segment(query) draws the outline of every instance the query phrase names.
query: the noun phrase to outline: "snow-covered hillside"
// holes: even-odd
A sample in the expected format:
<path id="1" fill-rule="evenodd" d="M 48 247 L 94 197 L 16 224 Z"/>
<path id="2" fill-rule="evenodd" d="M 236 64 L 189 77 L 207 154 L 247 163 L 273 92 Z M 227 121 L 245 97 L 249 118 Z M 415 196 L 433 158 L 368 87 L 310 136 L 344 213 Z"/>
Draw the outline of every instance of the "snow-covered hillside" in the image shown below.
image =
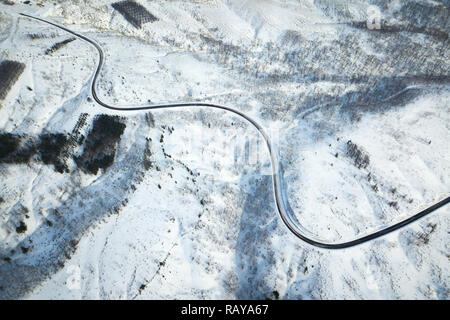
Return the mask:
<path id="1" fill-rule="evenodd" d="M 297 218 L 311 233 L 329 241 L 343 242 L 405 218 L 450 195 L 450 115 L 448 18 L 449 9 L 445 1 L 360 1 L 306 0 L 138 1 L 155 19 L 137 28 L 111 5 L 114 1 L 58 1 L 0 4 L 0 61 L 14 61 L 25 65 L 0 105 L 0 298 L 51 299 L 257 299 L 449 299 L 449 206 L 445 206 L 415 224 L 377 240 L 352 248 L 334 251 L 315 248 L 294 237 L 279 218 L 273 196 L 269 157 L 263 142 L 251 125 L 231 113 L 203 108 L 133 112 L 113 111 L 100 107 L 90 96 L 90 78 L 97 65 L 97 52 L 91 45 L 53 26 L 17 15 L 22 12 L 57 22 L 96 40 L 103 48 L 106 60 L 97 85 L 100 99 L 116 105 L 187 101 L 202 101 L 231 106 L 253 117 L 272 135 L 283 170 L 288 200 Z M 368 30 L 366 24 L 368 4 L 377 5 L 382 15 L 381 29 Z"/>

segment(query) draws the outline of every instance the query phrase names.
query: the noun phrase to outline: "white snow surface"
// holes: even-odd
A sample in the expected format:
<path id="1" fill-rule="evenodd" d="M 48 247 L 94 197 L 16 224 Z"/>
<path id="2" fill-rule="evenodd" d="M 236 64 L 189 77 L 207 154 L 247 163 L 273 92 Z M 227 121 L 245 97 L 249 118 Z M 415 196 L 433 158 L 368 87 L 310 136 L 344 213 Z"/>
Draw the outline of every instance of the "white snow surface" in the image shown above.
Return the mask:
<path id="1" fill-rule="evenodd" d="M 0 131 L 31 136 L 46 132 L 70 132 L 83 112 L 88 114 L 88 123 L 82 130 L 86 136 L 96 114 L 125 116 L 126 129 L 120 140 L 113 165 L 95 175 L 84 173 L 69 159 L 70 173 L 59 174 L 52 167 L 33 160 L 28 165 L 0 164 L 0 257 L 8 257 L 12 261 L 0 260 L 0 286 L 14 286 L 10 297 L 35 299 L 449 299 L 449 205 L 406 228 L 366 244 L 343 250 L 324 250 L 307 245 L 289 232 L 278 215 L 273 197 L 268 155 L 262 140 L 248 123 L 228 112 L 199 108 L 152 111 L 153 124 L 145 112 L 126 113 L 106 110 L 89 98 L 89 81 L 97 60 L 97 51 L 79 38 L 47 56 L 44 51 L 55 43 L 72 37 L 60 29 L 16 15 L 21 11 L 55 21 L 99 41 L 107 56 L 98 87 L 100 99 L 119 105 L 184 101 L 207 101 L 232 106 L 253 117 L 277 139 L 277 153 L 282 162 L 289 201 L 299 221 L 314 234 L 329 241 L 343 242 L 398 221 L 450 195 L 450 92 L 447 84 L 413 80 L 398 88 L 386 79 L 412 74 L 448 75 L 450 60 L 448 42 L 429 35 L 404 32 L 400 34 L 375 34 L 336 22 L 365 20 L 366 1 L 346 1 L 342 8 L 331 1 L 202 1 L 138 1 L 159 19 L 136 30 L 104 0 L 72 1 L 33 1 L 29 4 L 0 5 L 0 58 L 24 62 L 27 67 L 4 101 L 0 101 Z M 346 151 L 349 139 L 371 157 L 367 168 L 358 168 Z M 26 233 L 15 233 L 20 208 L 27 208 Z M 381 81 L 386 81 L 385 89 L 366 99 L 365 93 Z M 368 81 L 345 82 L 338 77 L 368 77 Z M 393 13 L 400 4 L 395 2 L 381 9 Z M 353 104 L 352 94 L 360 94 L 365 101 Z M 56 216 L 62 217 L 50 227 L 45 223 Z M 147 170 L 143 164 L 147 157 L 154 164 Z M 31 40 L 30 33 L 47 36 Z M 66 251 L 76 239 L 75 250 Z M 334 77 L 316 78 L 330 73 Z"/>

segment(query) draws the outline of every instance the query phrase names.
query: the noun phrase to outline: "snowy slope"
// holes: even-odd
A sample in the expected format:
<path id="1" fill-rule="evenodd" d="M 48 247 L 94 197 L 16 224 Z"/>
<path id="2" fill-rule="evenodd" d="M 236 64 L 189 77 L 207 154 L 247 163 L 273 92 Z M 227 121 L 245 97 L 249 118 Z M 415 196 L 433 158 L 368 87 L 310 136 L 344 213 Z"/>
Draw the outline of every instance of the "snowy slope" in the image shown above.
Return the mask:
<path id="1" fill-rule="evenodd" d="M 450 95 L 448 86 L 449 54 L 447 31 L 448 8 L 438 1 L 378 1 L 391 32 L 369 31 L 355 23 L 366 20 L 366 1 L 347 1 L 341 6 L 332 1 L 137 1 L 159 19 L 136 29 L 111 7 L 111 1 L 40 1 L 44 6 L 17 4 L 13 6 L 0 5 L 0 59 L 24 62 L 27 67 L 4 101 L 0 101 L 0 130 L 32 141 L 44 133 L 73 133 L 82 118 L 87 117 L 78 130 L 85 140 L 70 148 L 66 172 L 60 173 L 35 154 L 28 163 L 0 163 L 0 298 L 93 299 L 209 299 L 213 298 L 330 299 L 386 298 L 395 299 L 448 299 L 450 263 L 448 242 L 449 206 L 442 208 L 421 221 L 381 239 L 350 249 L 331 251 L 311 247 L 293 236 L 278 217 L 273 197 L 268 155 L 260 138 L 249 124 L 227 112 L 198 108 L 127 113 L 104 110 L 90 99 L 89 80 L 96 65 L 97 51 L 77 38 L 49 54 L 45 52 L 55 44 L 72 37 L 59 29 L 16 15 L 24 12 L 56 21 L 97 40 L 107 54 L 97 90 L 101 99 L 118 105 L 180 101 L 208 101 L 232 106 L 253 117 L 272 134 L 283 169 L 289 202 L 300 222 L 315 234 L 330 241 L 348 240 L 407 217 L 449 195 L 450 177 Z M 85 156 L 91 131 L 99 114 L 118 115 L 126 128 L 116 144 L 113 164 L 95 173 L 84 170 L 76 158 Z M 352 145 L 370 160 L 361 165 L 350 150 Z"/>

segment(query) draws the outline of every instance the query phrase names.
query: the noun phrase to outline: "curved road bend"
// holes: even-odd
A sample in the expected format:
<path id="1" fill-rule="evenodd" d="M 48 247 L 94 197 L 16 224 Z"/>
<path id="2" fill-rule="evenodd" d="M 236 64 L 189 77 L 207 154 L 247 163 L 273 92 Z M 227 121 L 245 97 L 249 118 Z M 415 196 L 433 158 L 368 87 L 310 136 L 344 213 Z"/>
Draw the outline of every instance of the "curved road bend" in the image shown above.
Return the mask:
<path id="1" fill-rule="evenodd" d="M 309 244 L 318 247 L 328 249 L 341 249 L 351 247 L 362 244 L 393 232 L 422 218 L 450 202 L 450 196 L 447 197 L 410 217 L 392 225 L 347 242 L 339 243 L 328 243 L 321 240 L 304 228 L 298 221 L 289 205 L 281 180 L 282 172 L 269 138 L 263 128 L 254 120 L 250 117 L 239 111 L 230 107 L 210 103 L 194 102 L 182 102 L 174 103 L 124 107 L 109 105 L 101 100 L 98 96 L 96 90 L 96 83 L 104 63 L 104 53 L 102 48 L 93 40 L 65 27 L 44 19 L 21 13 L 22 16 L 43 22 L 49 24 L 65 31 L 87 42 L 96 48 L 99 54 L 99 58 L 97 67 L 91 79 L 91 93 L 95 101 L 104 108 L 120 111 L 133 111 L 188 107 L 206 107 L 224 110 L 236 114 L 250 123 L 256 128 L 263 138 L 267 146 L 270 157 L 274 195 L 278 212 L 282 220 L 286 226 L 295 236 Z"/>

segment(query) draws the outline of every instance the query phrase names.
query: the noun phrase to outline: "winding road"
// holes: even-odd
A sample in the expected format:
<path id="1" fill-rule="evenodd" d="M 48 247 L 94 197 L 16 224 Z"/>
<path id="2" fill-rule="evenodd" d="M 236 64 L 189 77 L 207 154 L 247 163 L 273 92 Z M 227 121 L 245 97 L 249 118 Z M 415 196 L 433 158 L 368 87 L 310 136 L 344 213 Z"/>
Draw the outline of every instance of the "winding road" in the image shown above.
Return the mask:
<path id="1" fill-rule="evenodd" d="M 273 149 L 269 137 L 261 126 L 255 120 L 241 112 L 233 108 L 217 104 L 197 102 L 181 102 L 166 104 L 152 104 L 140 106 L 131 106 L 125 107 L 110 105 L 102 101 L 98 96 L 96 90 L 96 85 L 99 75 L 104 64 L 104 52 L 100 45 L 93 40 L 83 35 L 50 21 L 23 13 L 21 13 L 22 16 L 49 24 L 65 31 L 87 42 L 96 48 L 99 54 L 97 67 L 90 81 L 91 93 L 94 100 L 101 106 L 108 109 L 120 111 L 134 111 L 175 108 L 196 107 L 205 107 L 224 110 L 235 114 L 246 120 L 256 128 L 263 138 L 266 144 L 270 157 L 272 172 L 272 177 L 274 196 L 278 212 L 282 220 L 286 226 L 296 237 L 313 246 L 328 249 L 340 249 L 347 248 L 362 244 L 383 236 L 400 229 L 418 220 L 449 203 L 450 201 L 450 196 L 445 198 L 408 218 L 396 223 L 350 241 L 339 243 L 328 243 L 322 240 L 304 228 L 296 218 L 290 206 L 285 192 L 286 188 L 283 186 L 282 177 L 283 176 L 280 164 Z"/>

